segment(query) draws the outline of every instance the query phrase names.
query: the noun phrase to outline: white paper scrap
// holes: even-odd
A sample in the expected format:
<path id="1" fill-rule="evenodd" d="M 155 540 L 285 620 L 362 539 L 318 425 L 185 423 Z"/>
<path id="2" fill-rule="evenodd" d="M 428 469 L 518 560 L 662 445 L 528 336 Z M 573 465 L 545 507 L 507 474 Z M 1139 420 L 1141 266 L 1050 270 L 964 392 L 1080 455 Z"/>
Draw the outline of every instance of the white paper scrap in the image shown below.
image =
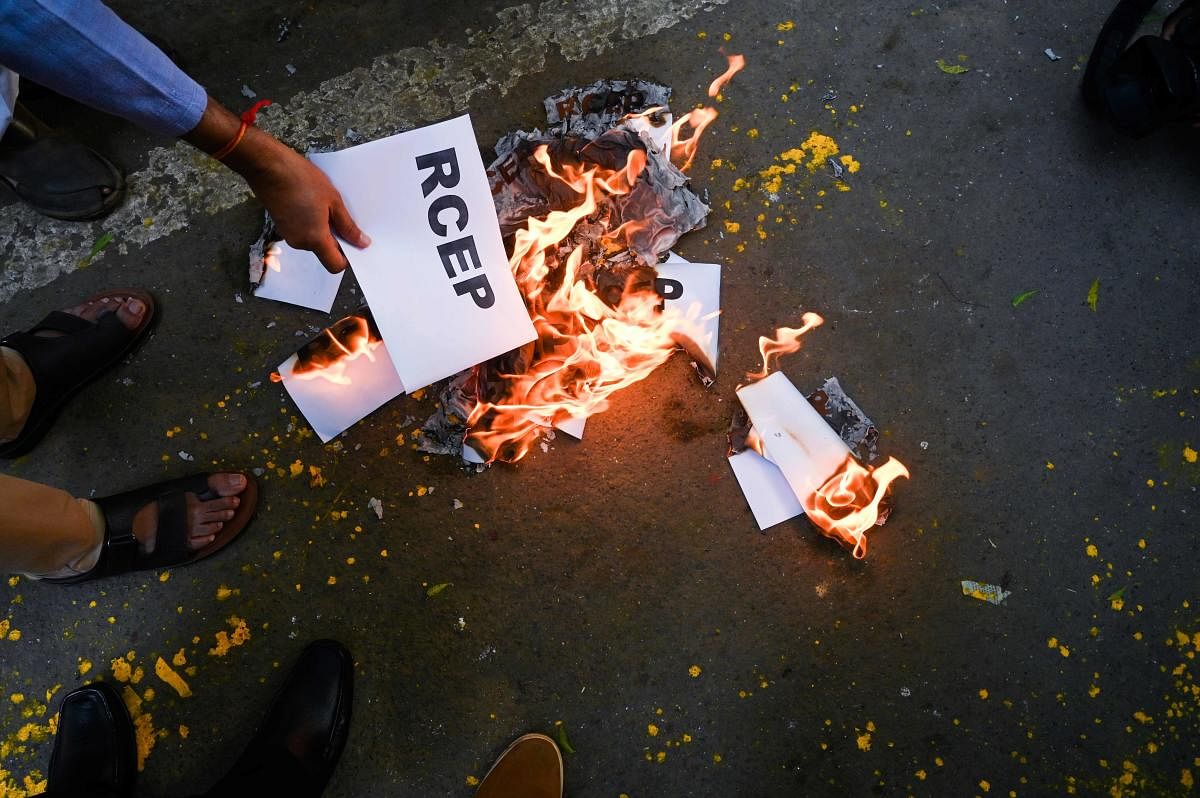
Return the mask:
<path id="1" fill-rule="evenodd" d="M 842 465 L 851 454 L 850 450 L 825 420 L 782 372 L 776 372 L 737 391 L 738 397 L 762 439 L 764 450 L 771 461 L 777 464 L 796 497 L 802 502 L 813 495 Z"/>
<path id="2" fill-rule="evenodd" d="M 297 250 L 281 241 L 272 245 L 264 255 L 264 268 L 261 283 L 253 290 L 256 297 L 288 303 L 329 313 L 332 307 L 343 278 L 344 273 L 332 274 L 328 272 L 313 253 L 303 250 Z"/>
<path id="3" fill-rule="evenodd" d="M 624 121 L 626 127 L 641 134 L 658 153 L 669 156 L 667 149 L 671 145 L 673 117 L 671 113 L 663 113 L 659 115 L 661 124 L 655 125 L 644 115 L 631 116 Z"/>
<path id="4" fill-rule="evenodd" d="M 695 344 L 708 363 L 700 363 L 715 375 L 717 366 L 720 307 L 721 268 L 719 264 L 689 262 L 672 253 L 666 262 L 658 265 L 655 288 L 664 299 L 664 312 L 676 314 L 678 321 L 677 335 Z M 689 354 L 698 355 L 689 348 Z"/>
<path id="5" fill-rule="evenodd" d="M 283 386 L 323 443 L 329 441 L 404 391 L 404 387 L 391 362 L 385 344 L 381 343 L 372 354 L 373 360 L 364 356 L 346 362 L 341 377 L 350 380 L 348 384 L 334 383 L 322 377 L 304 378 L 292 374 L 292 370 L 297 361 L 297 356 L 293 355 L 279 367 L 278 372 L 283 379 Z"/>
<path id="6" fill-rule="evenodd" d="M 802 514 L 803 508 L 780 469 L 753 450 L 749 449 L 727 458 L 760 529 L 763 530 Z"/>
<path id="7" fill-rule="evenodd" d="M 457 118 L 334 152 L 311 155 L 311 160 L 325 172 L 341 194 L 351 215 L 374 242 L 364 250 L 342 245 L 370 305 L 399 377 L 409 390 L 415 390 L 535 339 L 535 331 L 507 260 L 484 166 L 468 114 Z"/>
<path id="8" fill-rule="evenodd" d="M 573 416 L 554 424 L 554 427 L 577 440 L 582 440 L 583 434 L 587 419 L 574 417 Z"/>

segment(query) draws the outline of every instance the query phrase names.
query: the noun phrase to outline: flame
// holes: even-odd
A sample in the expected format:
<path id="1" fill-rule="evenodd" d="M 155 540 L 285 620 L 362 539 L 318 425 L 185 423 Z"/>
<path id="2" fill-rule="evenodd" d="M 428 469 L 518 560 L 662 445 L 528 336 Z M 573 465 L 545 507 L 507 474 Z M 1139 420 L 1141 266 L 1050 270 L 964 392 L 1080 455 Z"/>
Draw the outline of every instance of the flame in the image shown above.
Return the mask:
<path id="1" fill-rule="evenodd" d="M 647 153 L 640 149 L 631 150 L 623 166 L 617 169 L 554 163 L 544 144 L 532 156 L 545 173 L 580 195 L 577 204 L 566 210 L 552 211 L 543 218 L 533 217 L 515 234 L 510 264 L 538 334 L 531 361 L 518 373 L 503 373 L 503 397 L 495 401 L 478 401 L 468 419 L 468 442 L 489 460 L 517 461 L 526 454 L 545 427 L 572 417 L 584 418 L 607 409 L 610 394 L 645 378 L 669 357 L 676 347 L 675 335 L 701 323 L 677 311 L 663 312 L 661 297 L 631 274 L 615 304 L 605 303 L 586 280 L 585 247 L 582 243 L 565 252 L 563 243 L 580 222 L 610 224 L 604 203 L 605 199 L 630 193 L 647 167 Z M 629 220 L 607 229 L 591 242 L 602 252 L 611 254 L 629 248 L 629 239 L 644 226 L 645 220 Z M 693 111 L 673 127 L 671 152 L 685 153 L 689 163 L 702 129 L 713 119 L 705 115 L 687 142 L 677 142 L 676 131 L 698 112 Z"/>
<path id="2" fill-rule="evenodd" d="M 270 376 L 273 382 L 281 382 L 285 379 L 309 380 L 322 379 L 338 385 L 352 385 L 352 379 L 345 373 L 350 363 L 363 356 L 374 363 L 374 352 L 383 342 L 372 336 L 369 323 L 364 316 L 352 315 L 341 320 L 331 327 L 324 330 L 320 336 L 301 350 L 290 373 L 286 378 L 277 372 L 273 372 Z"/>
<path id="3" fill-rule="evenodd" d="M 759 337 L 759 347 L 763 363 L 762 371 L 747 374 L 747 379 L 754 380 L 765 378 L 769 372 L 769 358 L 773 355 L 781 355 L 796 351 L 801 348 L 801 337 L 810 330 L 823 324 L 825 320 L 819 314 L 807 312 L 802 315 L 803 326 L 799 328 L 782 327 L 777 329 L 775 338 Z"/>
<path id="4" fill-rule="evenodd" d="M 867 550 L 866 531 L 881 521 L 880 505 L 893 481 L 900 477 L 910 477 L 907 468 L 895 458 L 890 458 L 879 467 L 869 469 L 863 466 L 850 454 L 841 468 L 820 487 L 815 493 L 802 503 L 809 519 L 825 534 L 851 548 L 853 556 L 858 559 L 864 558 Z"/>
<path id="5" fill-rule="evenodd" d="M 672 144 L 670 149 L 671 159 L 682 171 L 687 171 L 691 164 L 698 146 L 700 137 L 708 125 L 719 115 L 713 107 L 701 107 L 692 110 L 675 121 L 672 127 Z M 686 139 L 681 138 L 681 132 L 685 124 L 693 129 L 691 136 Z"/>
<path id="6" fill-rule="evenodd" d="M 736 55 L 727 56 L 728 66 L 727 70 L 720 76 L 713 80 L 708 89 L 708 96 L 715 98 L 726 84 L 730 81 L 735 74 L 745 67 L 745 59 L 743 55 Z"/>

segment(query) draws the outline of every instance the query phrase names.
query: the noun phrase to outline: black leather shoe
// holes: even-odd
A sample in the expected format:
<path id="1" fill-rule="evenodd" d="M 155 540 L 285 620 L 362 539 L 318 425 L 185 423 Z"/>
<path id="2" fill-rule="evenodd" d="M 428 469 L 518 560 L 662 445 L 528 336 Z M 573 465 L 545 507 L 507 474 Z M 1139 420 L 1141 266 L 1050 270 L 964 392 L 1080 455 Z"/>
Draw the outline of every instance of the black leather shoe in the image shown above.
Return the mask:
<path id="1" fill-rule="evenodd" d="M 121 697 L 114 688 L 101 681 L 72 690 L 65 696 L 61 705 L 59 722 L 47 775 L 48 792 L 72 795 L 94 795 L 106 798 L 125 798 L 133 795 L 137 764 L 134 728 Z"/>
<path id="2" fill-rule="evenodd" d="M 337 641 L 319 640 L 308 645 L 292 668 L 272 702 L 256 734 L 230 772 L 208 794 L 212 796 L 253 796 L 286 795 L 290 798 L 315 798 L 321 794 L 332 775 L 346 742 L 350 725 L 353 685 L 353 662 L 349 651 Z"/>

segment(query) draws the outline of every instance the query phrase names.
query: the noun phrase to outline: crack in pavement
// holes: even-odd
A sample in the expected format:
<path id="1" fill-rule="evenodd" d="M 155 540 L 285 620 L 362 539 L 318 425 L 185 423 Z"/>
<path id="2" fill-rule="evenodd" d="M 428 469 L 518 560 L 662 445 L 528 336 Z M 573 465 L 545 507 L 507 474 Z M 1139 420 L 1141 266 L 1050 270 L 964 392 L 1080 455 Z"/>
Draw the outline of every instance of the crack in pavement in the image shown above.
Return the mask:
<path id="1" fill-rule="evenodd" d="M 348 128 L 370 140 L 459 112 L 480 92 L 504 94 L 523 76 L 543 70 L 547 52 L 555 46 L 569 62 L 600 54 L 623 42 L 650 36 L 730 0 L 595 0 L 584 9 L 549 0 L 538 5 L 522 4 L 497 11 L 497 24 L 486 30 L 470 32 L 466 45 L 433 42 L 425 47 L 409 47 L 381 57 L 263 111 L 261 127 L 302 150 L 315 139 L 345 147 Z M 181 142 L 150 151 L 146 168 L 127 176 L 128 196 L 124 204 L 107 218 L 90 224 L 58 222 L 41 216 L 21 205 L 11 206 L 0 230 L 0 302 L 6 302 L 20 291 L 37 289 L 85 264 L 93 242 L 107 231 L 115 233 L 119 245 L 97 255 L 91 263 L 112 251 L 121 255 L 188 227 L 195 219 L 230 209 L 252 198 L 241 178 L 190 146 Z"/>

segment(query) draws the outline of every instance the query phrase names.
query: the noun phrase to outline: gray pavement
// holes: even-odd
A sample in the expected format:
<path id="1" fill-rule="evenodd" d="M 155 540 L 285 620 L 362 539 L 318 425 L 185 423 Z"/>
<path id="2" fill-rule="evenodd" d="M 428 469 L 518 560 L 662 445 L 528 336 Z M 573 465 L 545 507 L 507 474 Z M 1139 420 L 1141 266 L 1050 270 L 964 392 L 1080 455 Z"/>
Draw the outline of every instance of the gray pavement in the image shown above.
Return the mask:
<path id="1" fill-rule="evenodd" d="M 152 795 L 203 788 L 239 753 L 286 666 L 307 639 L 337 637 L 356 655 L 356 707 L 351 741 L 327 796 L 467 795 L 510 739 L 529 730 L 568 735 L 566 794 L 576 796 L 1188 794 L 1200 771 L 1199 603 L 1193 553 L 1200 447 L 1195 134 L 1181 129 L 1127 142 L 1086 116 L 1077 98 L 1084 60 L 1108 8 L 1102 3 L 805 4 L 778 2 L 405 3 L 117 3 L 113 7 L 171 44 L 212 94 L 240 110 L 242 85 L 279 102 L 265 123 L 295 143 L 344 141 L 347 127 L 372 137 L 470 109 L 484 149 L 502 132 L 539 123 L 542 96 L 603 77 L 645 76 L 674 86 L 677 109 L 704 100 L 704 86 L 725 66 L 717 48 L 746 54 L 748 65 L 726 91 L 691 178 L 714 205 L 708 227 L 680 242 L 684 257 L 724 263 L 720 380 L 706 392 L 679 356 L 590 421 L 583 443 L 560 437 L 518 464 L 471 475 L 407 446 L 433 399 L 400 399 L 324 447 L 268 375 L 325 317 L 251 298 L 245 284 L 246 247 L 258 233 L 261 211 L 234 181 L 182 149 L 51 97 L 32 100 L 41 113 L 115 155 L 134 177 L 130 205 L 103 223 L 73 227 L 35 220 L 13 204 L 0 209 L 0 330 L 17 329 L 100 288 L 147 285 L 162 302 L 161 324 L 136 357 L 77 398 L 39 449 L 4 472 L 97 496 L 203 467 L 264 467 L 264 502 L 254 526 L 225 554 L 191 568 L 62 588 L 15 579 L 6 585 L 8 635 L 0 641 L 0 795 L 16 796 L 42 778 L 50 749 L 48 725 L 62 693 L 92 678 L 129 679 L 150 751 L 141 780 Z M 913 471 L 896 489 L 897 509 L 860 563 L 800 519 L 759 534 L 723 456 L 734 387 L 757 363 L 756 339 L 811 309 L 828 319 L 781 368 L 805 390 L 834 375 L 883 429 L 881 448 Z M 842 193 L 828 171 L 763 174 L 817 130 L 862 164 Z M 961 579 L 1000 584 L 1012 594 L 999 607 L 962 595 Z M 193 695 L 181 698 L 154 670 L 176 659 Z M 88 265 L 79 265 L 104 231 L 115 241 Z M 358 303 L 344 287 L 339 311 Z M 944 74 L 937 59 L 970 71 Z"/>

